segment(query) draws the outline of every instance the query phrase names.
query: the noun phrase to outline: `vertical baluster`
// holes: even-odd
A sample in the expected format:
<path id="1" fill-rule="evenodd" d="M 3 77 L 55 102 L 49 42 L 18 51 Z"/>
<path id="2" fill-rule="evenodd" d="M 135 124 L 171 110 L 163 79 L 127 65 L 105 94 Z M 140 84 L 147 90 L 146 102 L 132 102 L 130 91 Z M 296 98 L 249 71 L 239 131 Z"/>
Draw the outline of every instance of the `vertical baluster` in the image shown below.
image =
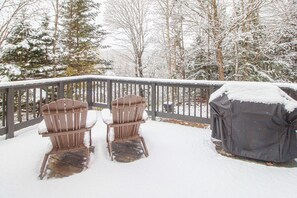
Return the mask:
<path id="1" fill-rule="evenodd" d="M 99 82 L 98 86 L 99 84 L 99 96 L 100 100 L 99 98 L 100 103 L 104 103 L 105 101 L 105 95 L 106 95 L 103 91 L 105 86 L 105 82 L 103 81 L 99 81 L 98 84 Z"/>
<path id="2" fill-rule="evenodd" d="M 29 89 L 27 89 L 26 92 L 26 121 L 30 120 L 29 119 Z"/>
<path id="3" fill-rule="evenodd" d="M 55 99 L 54 93 L 55 91 L 54 85 L 52 85 L 51 92 L 51 100 L 49 101 L 54 101 Z"/>
<path id="4" fill-rule="evenodd" d="M 176 113 L 175 112 L 175 88 L 176 87 L 172 86 L 171 87 L 172 95 L 171 93 L 172 101 L 172 106 L 173 110 L 172 108 L 172 114 Z"/>
<path id="5" fill-rule="evenodd" d="M 66 94 L 64 94 L 64 95 L 66 98 L 69 98 L 69 83 L 66 84 Z M 65 95 L 66 95 L 66 96 Z"/>
<path id="6" fill-rule="evenodd" d="M 113 81 L 109 80 L 107 82 L 107 88 L 106 86 L 107 94 L 107 105 L 110 110 L 111 108 L 112 94 L 112 82 Z"/>
<path id="7" fill-rule="evenodd" d="M 82 86 L 83 85 L 82 89 L 83 87 L 83 99 L 81 100 L 86 101 L 86 96 L 85 98 L 86 94 L 86 84 L 83 80 Z"/>
<path id="8" fill-rule="evenodd" d="M 86 100 L 88 104 L 88 108 L 91 109 L 92 109 L 93 104 L 92 95 L 96 95 L 94 94 L 93 93 L 92 82 L 89 78 L 89 80 L 87 80 L 86 85 L 87 86 L 86 89 L 87 93 L 86 94 Z"/>
<path id="9" fill-rule="evenodd" d="M 162 107 L 162 112 L 164 112 L 164 106 L 163 108 L 164 102 L 164 86 L 162 84 L 162 92 L 161 90 L 162 94 L 162 99 L 161 103 Z"/>
<path id="10" fill-rule="evenodd" d="M 124 83 L 122 83 L 121 87 L 122 85 L 122 97 L 125 96 L 124 89 Z"/>
<path id="11" fill-rule="evenodd" d="M 5 101 L 6 96 L 5 92 L 3 92 L 1 93 L 2 97 L 2 125 L 4 128 L 5 124 L 5 120 L 6 112 L 6 108 L 5 103 L 6 105 L 6 99 Z"/>
<path id="12" fill-rule="evenodd" d="M 99 103 L 102 103 L 103 101 L 102 96 L 102 92 L 103 86 L 101 85 L 105 82 L 99 81 L 97 81 L 97 99 Z"/>
<path id="13" fill-rule="evenodd" d="M 22 122 L 21 105 L 21 90 L 19 90 L 18 93 L 17 109 L 17 117 L 19 122 Z"/>
<path id="14" fill-rule="evenodd" d="M 205 102 L 206 110 L 206 118 L 209 118 L 209 107 L 208 103 L 210 94 L 210 90 L 208 88 L 206 91 L 206 104 Z"/>
<path id="15" fill-rule="evenodd" d="M 167 84 L 166 89 L 166 105 L 167 107 L 166 106 L 167 110 L 167 114 L 169 111 L 169 87 Z"/>
<path id="16" fill-rule="evenodd" d="M 151 85 L 152 94 L 151 103 L 152 119 L 152 120 L 156 120 L 156 100 L 159 100 L 157 99 L 156 98 L 156 85 L 157 84 L 153 83 Z M 150 91 L 147 92 L 150 93 Z"/>
<path id="17" fill-rule="evenodd" d="M 92 96 L 92 102 L 95 103 L 96 101 L 97 91 L 96 86 L 96 82 L 95 81 L 91 81 L 91 92 L 93 93 Z"/>
<path id="18" fill-rule="evenodd" d="M 101 99 L 101 94 L 99 99 L 99 81 L 97 81 L 93 83 L 96 83 L 96 102 L 100 103 L 101 102 L 100 97 Z M 101 81 L 100 84 L 101 86 Z M 95 98 L 95 93 L 94 96 Z"/>
<path id="19" fill-rule="evenodd" d="M 116 93 L 117 95 L 116 88 L 117 88 L 116 83 L 113 83 L 113 87 L 112 85 L 114 93 L 113 96 L 113 100 L 117 98 Z"/>
<path id="20" fill-rule="evenodd" d="M 156 85 L 157 97 L 156 101 L 157 99 L 157 112 L 159 112 L 159 111 L 160 101 L 159 103 L 160 100 L 159 87 L 160 89 L 159 85 Z"/>
<path id="21" fill-rule="evenodd" d="M 201 119 L 203 116 L 203 110 L 202 112 L 203 108 L 202 106 L 203 100 L 203 90 L 204 89 L 200 88 L 200 115 Z"/>
<path id="22" fill-rule="evenodd" d="M 14 88 L 8 88 L 7 91 L 7 101 L 6 99 L 7 115 L 6 124 L 7 130 L 6 139 L 13 138 L 14 136 L 14 95 L 15 93 Z"/>
<path id="23" fill-rule="evenodd" d="M 78 85 L 77 81 L 75 84 L 74 82 L 75 87 L 74 85 L 75 89 L 74 87 L 73 90 L 75 93 L 74 92 L 75 97 L 75 100 L 79 100 L 77 91 Z"/>
<path id="24" fill-rule="evenodd" d="M 185 115 L 185 88 L 183 85 L 183 91 L 182 89 L 183 93 L 183 99 L 182 97 L 183 105 L 183 115 Z"/>
<path id="25" fill-rule="evenodd" d="M 108 96 L 107 98 L 108 95 L 106 89 L 108 85 L 108 82 L 104 82 L 103 85 L 104 101 L 104 103 L 106 103 Z"/>
<path id="26" fill-rule="evenodd" d="M 33 118 L 36 118 L 36 88 L 33 88 Z"/>
<path id="27" fill-rule="evenodd" d="M 79 100 L 83 100 L 82 95 L 82 84 L 80 81 L 78 85 L 78 90 Z"/>
<path id="28" fill-rule="evenodd" d="M 43 97 L 42 92 L 43 94 L 42 89 L 42 87 L 39 88 L 40 95 L 39 102 L 39 106 L 38 110 L 39 116 L 42 116 L 42 111 L 41 110 Z"/>
<path id="29" fill-rule="evenodd" d="M 151 102 L 150 89 L 150 85 L 147 85 L 147 98 L 148 106 L 148 110 L 151 110 Z"/>
<path id="30" fill-rule="evenodd" d="M 71 83 L 71 98 L 75 100 L 75 83 Z"/>
<path id="31" fill-rule="evenodd" d="M 197 99 L 196 86 L 194 89 L 194 117 L 196 117 L 196 105 Z"/>
<path id="32" fill-rule="evenodd" d="M 45 98 L 45 102 L 47 105 L 48 101 L 48 90 L 49 92 L 48 87 L 47 85 L 45 88 L 46 95 Z"/>
<path id="33" fill-rule="evenodd" d="M 121 84 L 122 83 L 118 82 L 118 91 L 117 89 L 118 93 L 118 98 L 122 97 L 121 96 Z"/>
<path id="34" fill-rule="evenodd" d="M 189 86 L 188 91 L 188 114 L 190 117 L 191 113 L 191 89 Z"/>
<path id="35" fill-rule="evenodd" d="M 65 84 L 63 83 L 65 82 L 60 82 L 58 86 L 57 87 L 57 93 L 55 101 L 56 100 L 57 100 L 61 98 L 66 98 L 67 96 L 67 89 Z"/>
<path id="36" fill-rule="evenodd" d="M 180 112 L 180 107 L 179 103 L 181 102 L 179 102 L 180 98 L 180 94 L 179 85 L 177 88 L 177 104 L 178 102 L 177 107 L 177 114 L 181 113 Z"/>

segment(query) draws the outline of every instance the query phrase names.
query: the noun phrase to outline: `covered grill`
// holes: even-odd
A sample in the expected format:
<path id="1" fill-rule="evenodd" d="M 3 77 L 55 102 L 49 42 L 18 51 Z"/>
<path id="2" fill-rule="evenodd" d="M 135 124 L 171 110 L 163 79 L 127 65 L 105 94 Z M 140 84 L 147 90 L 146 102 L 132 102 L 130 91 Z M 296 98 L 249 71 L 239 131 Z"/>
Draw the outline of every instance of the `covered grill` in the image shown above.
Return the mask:
<path id="1" fill-rule="evenodd" d="M 235 155 L 261 160 L 273 162 L 284 162 L 296 158 L 297 156 L 297 102 L 276 86 L 272 84 L 268 83 L 234 82 L 227 83 L 211 95 L 210 102 L 212 121 L 211 125 L 212 129 L 212 138 L 216 139 L 222 142 L 222 146 L 226 151 Z"/>

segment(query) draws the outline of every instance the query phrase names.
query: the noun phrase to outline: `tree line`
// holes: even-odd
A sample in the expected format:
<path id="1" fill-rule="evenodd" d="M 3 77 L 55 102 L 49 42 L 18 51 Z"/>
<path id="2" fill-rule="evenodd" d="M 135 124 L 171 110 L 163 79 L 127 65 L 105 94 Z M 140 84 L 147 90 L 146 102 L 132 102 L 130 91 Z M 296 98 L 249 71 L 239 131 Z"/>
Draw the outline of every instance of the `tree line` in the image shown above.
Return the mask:
<path id="1" fill-rule="evenodd" d="M 297 15 L 297 0 L 165 0 L 112 0 L 104 1 L 104 18 L 107 25 L 103 27 L 96 22 L 99 12 L 100 4 L 92 0 L 51 0 L 48 8 L 51 14 L 43 13 L 38 26 L 32 24 L 32 12 L 36 12 L 39 1 L 25 0 L 2 0 L 0 10 L 1 17 L 5 11 L 0 24 L 0 75 L 7 75 L 12 79 L 51 77 L 62 75 L 77 75 L 90 73 L 101 74 L 112 67 L 115 74 L 120 75 L 143 77 L 159 77 L 177 79 L 238 80 L 297 82 L 297 44 L 296 39 Z M 105 37 L 112 37 L 113 43 L 118 46 L 117 59 L 112 62 L 103 59 L 101 53 L 102 49 L 107 48 L 102 43 Z"/>

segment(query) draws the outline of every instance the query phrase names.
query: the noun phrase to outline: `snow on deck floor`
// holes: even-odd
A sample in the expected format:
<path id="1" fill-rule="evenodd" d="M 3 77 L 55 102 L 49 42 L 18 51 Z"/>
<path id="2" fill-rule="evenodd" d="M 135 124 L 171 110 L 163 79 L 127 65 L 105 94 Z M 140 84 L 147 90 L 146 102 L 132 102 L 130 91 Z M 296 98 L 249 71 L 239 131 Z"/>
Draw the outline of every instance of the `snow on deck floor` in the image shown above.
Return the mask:
<path id="1" fill-rule="evenodd" d="M 39 169 L 44 155 L 50 148 L 49 140 L 38 135 L 35 126 L 25 132 L 21 132 L 13 139 L 0 141 L 0 198 L 33 198 L 38 197 L 71 198 L 75 197 L 98 198 L 184 198 L 211 197 L 226 197 L 230 198 L 247 197 L 251 198 L 256 197 L 282 197 L 297 197 L 297 168 L 288 168 L 267 166 L 257 163 L 229 158 L 218 154 L 210 140 L 210 130 L 201 129 L 154 121 L 147 121 L 142 127 L 142 132 L 149 150 L 150 156 L 131 163 L 125 163 L 113 162 L 109 160 L 105 139 L 106 128 L 100 118 L 93 131 L 93 141 L 96 147 L 88 169 L 80 173 L 66 178 L 38 180 Z"/>

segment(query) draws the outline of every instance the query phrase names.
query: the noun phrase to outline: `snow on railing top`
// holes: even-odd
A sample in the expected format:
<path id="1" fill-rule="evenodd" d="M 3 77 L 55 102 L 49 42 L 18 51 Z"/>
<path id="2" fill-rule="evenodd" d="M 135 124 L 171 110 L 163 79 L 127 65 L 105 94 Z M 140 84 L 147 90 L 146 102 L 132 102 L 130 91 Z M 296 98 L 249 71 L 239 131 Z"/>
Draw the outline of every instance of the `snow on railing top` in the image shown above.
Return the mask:
<path id="1" fill-rule="evenodd" d="M 227 82 L 225 81 L 221 81 L 199 80 L 192 80 L 170 79 L 149 78 L 129 77 L 121 77 L 111 76 L 89 75 L 83 75 L 81 76 L 64 77 L 56 78 L 41 79 L 35 80 L 25 80 L 21 81 L 5 82 L 0 83 L 0 88 L 18 87 L 23 86 L 34 85 L 54 83 L 64 82 L 78 80 L 93 80 L 91 79 L 98 80 L 108 80 L 126 82 L 144 83 L 148 84 L 151 83 L 178 84 L 193 85 L 216 86 L 221 86 Z M 293 90 L 297 91 L 297 84 L 295 83 L 276 83 L 274 84 L 280 87 L 293 89 Z M 227 81 L 229 82 L 240 83 L 240 81 Z"/>
<path id="2" fill-rule="evenodd" d="M 41 79 L 33 80 L 26 80 L 20 81 L 6 82 L 0 83 L 0 88 L 3 88 L 17 86 L 24 86 L 40 84 L 56 83 L 77 80 L 90 80 L 95 79 L 102 80 L 123 81 L 141 83 L 154 83 L 185 84 L 191 84 L 195 85 L 196 84 L 209 86 L 207 85 L 215 85 L 220 86 L 224 84 L 224 82 L 222 81 L 218 81 L 196 80 L 188 80 L 166 79 L 149 78 L 129 77 L 119 77 L 111 76 L 89 75 L 83 75 L 81 76 L 64 77 L 56 78 Z"/>
<path id="3" fill-rule="evenodd" d="M 65 81 L 80 80 L 88 79 L 92 77 L 91 75 L 85 75 L 83 76 L 77 76 L 69 77 L 51 78 L 45 79 L 27 80 L 18 81 L 6 82 L 0 83 L 0 88 L 4 88 L 13 87 L 18 86 L 16 87 L 22 86 L 35 85 L 40 84 L 57 83 Z"/>
<path id="4" fill-rule="evenodd" d="M 227 82 L 219 89 L 210 96 L 210 102 L 223 95 L 226 94 L 229 100 L 236 100 L 242 102 L 249 102 L 269 104 L 283 104 L 288 112 L 294 111 L 297 107 L 297 102 L 289 96 L 276 85 L 271 83 L 263 82 Z"/>

